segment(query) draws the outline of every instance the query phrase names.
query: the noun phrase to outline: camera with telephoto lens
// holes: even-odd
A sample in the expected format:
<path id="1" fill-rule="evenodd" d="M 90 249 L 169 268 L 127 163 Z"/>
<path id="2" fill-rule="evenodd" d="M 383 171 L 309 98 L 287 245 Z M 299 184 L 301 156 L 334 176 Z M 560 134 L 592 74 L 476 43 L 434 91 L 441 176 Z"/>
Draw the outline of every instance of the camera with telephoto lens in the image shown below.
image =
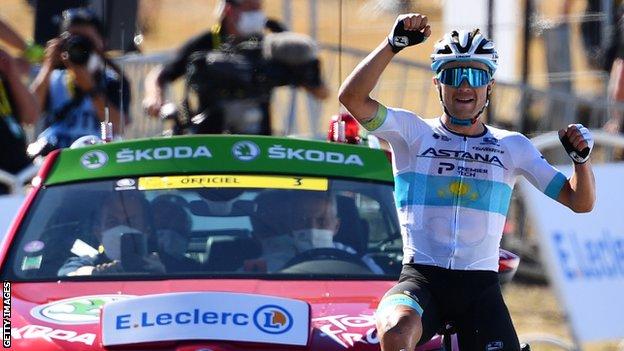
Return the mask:
<path id="1" fill-rule="evenodd" d="M 83 65 L 87 64 L 90 56 L 94 49 L 94 46 L 90 39 L 84 36 L 80 35 L 66 33 L 63 37 L 63 52 L 67 53 L 69 61 L 77 65 Z"/>

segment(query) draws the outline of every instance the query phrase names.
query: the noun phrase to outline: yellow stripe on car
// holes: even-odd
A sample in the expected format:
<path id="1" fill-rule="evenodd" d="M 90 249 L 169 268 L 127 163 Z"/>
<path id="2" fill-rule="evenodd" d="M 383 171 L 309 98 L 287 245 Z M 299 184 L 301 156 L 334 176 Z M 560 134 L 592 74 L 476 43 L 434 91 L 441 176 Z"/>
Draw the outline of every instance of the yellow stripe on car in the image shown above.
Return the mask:
<path id="1" fill-rule="evenodd" d="M 292 189 L 326 191 L 328 188 L 328 179 L 324 178 L 281 176 L 264 176 L 242 175 L 193 175 L 191 176 L 174 176 L 152 177 L 142 177 L 138 179 L 138 186 L 139 190 L 154 190 L 178 188 L 262 188 L 285 189 Z"/>

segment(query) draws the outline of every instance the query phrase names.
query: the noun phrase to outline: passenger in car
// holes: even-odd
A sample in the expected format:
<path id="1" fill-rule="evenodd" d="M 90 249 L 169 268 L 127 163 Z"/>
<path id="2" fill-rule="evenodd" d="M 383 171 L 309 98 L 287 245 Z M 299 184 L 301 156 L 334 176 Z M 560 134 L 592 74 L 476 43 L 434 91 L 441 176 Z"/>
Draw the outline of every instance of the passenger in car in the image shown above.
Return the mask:
<path id="1" fill-rule="evenodd" d="M 114 193 L 102 201 L 102 205 L 94 218 L 92 234 L 95 238 L 85 238 L 85 242 L 77 239 L 71 251 L 79 257 L 70 257 L 59 270 L 57 275 L 62 276 L 94 275 L 116 273 L 127 271 L 142 272 L 165 272 L 165 267 L 156 252 L 148 253 L 148 244 L 152 230 L 151 216 L 149 204 L 140 192 L 125 191 Z M 97 249 L 90 246 L 87 242 L 99 242 Z M 125 260 L 122 265 L 122 255 Z"/>
<path id="2" fill-rule="evenodd" d="M 155 232 L 158 244 L 158 250 L 161 260 L 165 266 L 167 272 L 197 272 L 203 269 L 200 263 L 186 256 L 189 244 L 192 224 L 190 215 L 186 210 L 187 203 L 185 199 L 180 196 L 164 194 L 157 197 L 151 201 L 151 207 Z"/>
<path id="3" fill-rule="evenodd" d="M 252 222 L 254 230 L 254 237 L 258 239 L 261 245 L 263 255 L 259 258 L 245 261 L 245 271 L 251 271 L 272 272 L 280 269 L 289 260 L 295 256 L 297 252 L 293 238 L 290 234 L 292 230 L 291 220 L 292 218 L 292 207 L 289 199 L 293 197 L 289 191 L 281 190 L 271 190 L 262 193 L 255 198 L 257 208 L 255 214 L 252 218 Z"/>

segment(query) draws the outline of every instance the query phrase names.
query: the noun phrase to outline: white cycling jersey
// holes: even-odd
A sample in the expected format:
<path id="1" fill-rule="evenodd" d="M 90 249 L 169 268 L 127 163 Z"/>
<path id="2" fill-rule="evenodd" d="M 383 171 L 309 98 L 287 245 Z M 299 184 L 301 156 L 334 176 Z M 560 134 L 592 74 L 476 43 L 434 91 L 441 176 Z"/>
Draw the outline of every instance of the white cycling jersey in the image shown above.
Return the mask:
<path id="1" fill-rule="evenodd" d="M 462 270 L 498 270 L 499 245 L 516 177 L 522 174 L 535 186 L 551 198 L 556 200 L 566 180 L 565 176 L 546 161 L 541 154 L 524 135 L 488 126 L 481 135 L 466 136 L 455 133 L 444 126 L 439 118 L 426 120 L 406 110 L 390 108 L 380 105 L 374 127 L 367 125 L 371 133 L 388 141 L 393 150 L 393 168 L 395 179 L 395 199 L 399 214 L 403 239 L 404 263 L 410 262 Z"/>

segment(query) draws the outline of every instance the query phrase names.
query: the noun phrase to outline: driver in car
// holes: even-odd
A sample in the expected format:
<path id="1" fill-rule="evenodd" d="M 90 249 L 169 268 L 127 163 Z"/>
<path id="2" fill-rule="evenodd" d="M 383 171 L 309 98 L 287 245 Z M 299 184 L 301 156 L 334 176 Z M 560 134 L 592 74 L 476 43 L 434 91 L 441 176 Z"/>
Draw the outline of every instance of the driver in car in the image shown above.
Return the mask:
<path id="1" fill-rule="evenodd" d="M 267 214 L 271 212 L 275 214 L 279 213 L 279 218 L 275 218 L 275 222 L 284 223 L 288 222 L 290 227 L 290 235 L 286 236 L 282 235 L 268 236 L 260 239 L 263 249 L 263 254 L 259 260 L 265 260 L 269 272 L 289 266 L 292 259 L 296 259 L 297 255 L 304 255 L 307 251 L 315 249 L 336 249 L 352 255 L 361 260 L 364 266 L 374 273 L 383 275 L 383 270 L 375 263 L 373 259 L 365 255 L 360 257 L 353 248 L 340 242 L 334 241 L 334 237 L 338 231 L 340 224 L 335 195 L 322 192 L 298 192 L 290 197 L 290 201 L 285 201 L 291 206 L 284 206 L 283 197 L 281 206 L 274 207 L 272 211 L 266 211 Z M 277 208 L 286 209 L 291 209 L 292 212 L 290 216 L 277 210 Z M 262 212 L 262 203 L 258 201 L 258 210 Z M 275 252 L 270 248 L 279 248 L 281 252 Z M 281 245 L 276 245 L 272 243 L 278 239 Z M 276 262 L 276 258 L 281 258 L 280 262 Z M 328 251 L 326 256 L 332 258 Z"/>
<path id="2" fill-rule="evenodd" d="M 133 235 L 132 239 L 135 240 L 135 248 L 139 251 L 147 251 L 148 235 L 152 232 L 149 208 L 149 203 L 139 192 L 119 192 L 111 195 L 106 201 L 102 201 L 100 212 L 95 216 L 93 230 L 94 238 L 85 238 L 86 241 L 76 240 L 71 251 L 79 257 L 70 257 L 59 270 L 58 276 L 71 276 L 94 275 L 117 273 L 128 271 L 136 271 L 160 273 L 165 273 L 165 267 L 156 253 L 139 253 L 130 257 L 132 262 L 128 261 L 122 265 L 123 248 L 121 243 L 123 235 Z M 94 248 L 89 244 L 96 243 Z"/>

